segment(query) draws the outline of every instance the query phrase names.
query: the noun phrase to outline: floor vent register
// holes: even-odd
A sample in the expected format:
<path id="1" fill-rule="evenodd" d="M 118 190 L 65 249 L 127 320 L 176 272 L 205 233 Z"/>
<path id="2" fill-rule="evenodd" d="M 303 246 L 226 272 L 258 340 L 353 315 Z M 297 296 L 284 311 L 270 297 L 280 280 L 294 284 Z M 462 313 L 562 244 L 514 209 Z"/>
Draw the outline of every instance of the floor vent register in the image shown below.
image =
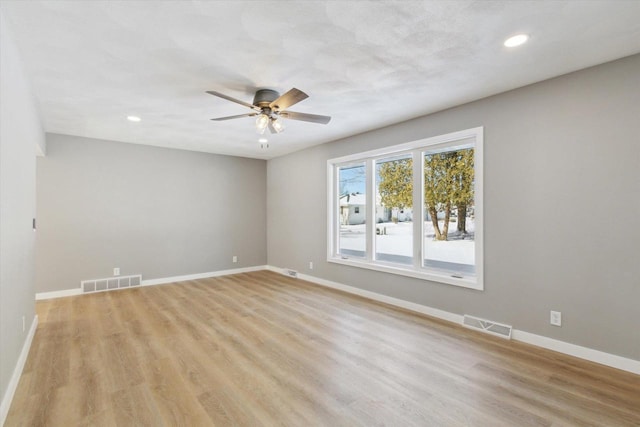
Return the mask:
<path id="1" fill-rule="evenodd" d="M 81 281 L 81 287 L 82 293 L 90 293 L 108 291 L 126 288 L 137 287 L 141 285 L 142 280 L 141 275 L 132 275 L 128 276 L 121 276 L 99 279 L 94 279 Z"/>

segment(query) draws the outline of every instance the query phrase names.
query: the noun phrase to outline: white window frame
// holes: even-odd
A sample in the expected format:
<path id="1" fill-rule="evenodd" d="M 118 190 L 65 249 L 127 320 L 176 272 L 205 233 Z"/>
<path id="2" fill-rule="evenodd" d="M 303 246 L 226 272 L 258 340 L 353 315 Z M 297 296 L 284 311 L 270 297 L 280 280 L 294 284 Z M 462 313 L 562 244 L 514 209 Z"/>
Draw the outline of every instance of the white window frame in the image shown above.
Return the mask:
<path id="1" fill-rule="evenodd" d="M 478 290 L 484 290 L 483 264 L 483 126 L 369 151 L 327 160 L 327 262 L 335 263 L 406 276 Z M 458 275 L 427 268 L 423 266 L 424 191 L 423 158 L 423 152 L 441 148 L 445 149 L 467 144 L 474 144 L 474 157 L 475 261 L 475 275 L 471 276 Z M 414 219 L 418 215 L 421 220 L 413 222 L 413 265 L 404 265 L 375 260 L 375 222 L 376 214 L 375 179 L 374 168 L 376 160 L 408 153 L 412 153 L 414 178 L 413 199 Z M 366 251 L 366 258 L 353 258 L 337 254 L 339 233 L 339 195 L 338 168 L 365 162 L 366 176 Z"/>

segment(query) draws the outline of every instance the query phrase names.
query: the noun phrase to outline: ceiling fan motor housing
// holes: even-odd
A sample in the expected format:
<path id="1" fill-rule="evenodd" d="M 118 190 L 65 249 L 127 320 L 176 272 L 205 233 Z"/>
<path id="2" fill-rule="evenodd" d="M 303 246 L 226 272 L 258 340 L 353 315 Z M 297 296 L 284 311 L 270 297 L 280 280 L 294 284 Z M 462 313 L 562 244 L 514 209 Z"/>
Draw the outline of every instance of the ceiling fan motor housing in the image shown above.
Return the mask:
<path id="1" fill-rule="evenodd" d="M 261 89 L 256 91 L 253 102 L 253 105 L 257 106 L 262 108 L 267 107 L 274 101 L 279 98 L 280 94 L 277 91 L 269 89 Z M 277 106 L 274 106 L 274 109 L 277 109 Z"/>

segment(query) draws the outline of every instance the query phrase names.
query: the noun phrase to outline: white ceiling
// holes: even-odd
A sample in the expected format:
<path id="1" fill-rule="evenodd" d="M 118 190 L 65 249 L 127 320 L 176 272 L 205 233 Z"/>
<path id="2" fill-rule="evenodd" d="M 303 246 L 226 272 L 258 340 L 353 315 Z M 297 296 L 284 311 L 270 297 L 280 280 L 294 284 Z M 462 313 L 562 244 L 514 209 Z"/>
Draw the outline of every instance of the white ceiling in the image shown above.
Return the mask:
<path id="1" fill-rule="evenodd" d="M 52 132 L 191 150 L 259 158 L 269 158 L 430 113 L 586 67 L 640 52 L 640 1 L 248 1 L 1 1 L 1 8 L 13 32 L 40 105 L 46 130 Z M 283 93 L 295 86 L 311 96 L 290 110 L 333 116 L 328 126 L 288 120 L 283 134 L 269 135 L 270 148 L 261 150 L 252 117 L 215 123 L 210 118 L 251 112 L 241 106 L 204 93 L 212 89 L 251 103 L 256 88 L 272 88 Z M 508 36 L 523 32 L 532 36 L 528 44 L 508 50 L 501 44 Z M 141 123 L 127 122 L 126 115 L 141 116 Z"/>

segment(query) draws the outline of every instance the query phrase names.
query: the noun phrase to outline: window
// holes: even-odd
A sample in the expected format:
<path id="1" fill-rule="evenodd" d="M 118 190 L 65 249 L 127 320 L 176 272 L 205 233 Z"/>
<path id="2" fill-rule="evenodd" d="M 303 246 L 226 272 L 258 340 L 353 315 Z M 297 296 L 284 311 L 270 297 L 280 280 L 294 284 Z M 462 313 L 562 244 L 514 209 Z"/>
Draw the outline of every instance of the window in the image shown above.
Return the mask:
<path id="1" fill-rule="evenodd" d="M 337 254 L 347 257 L 351 257 L 364 258 L 366 253 L 366 207 L 367 203 L 365 179 L 366 173 L 364 163 L 360 163 L 336 167 L 339 185 L 338 198 L 339 214 L 336 220 L 336 226 L 338 231 L 337 236 L 338 243 L 337 248 Z"/>
<path id="2" fill-rule="evenodd" d="M 468 276 L 475 274 L 475 249 L 474 156 L 474 146 L 468 144 L 457 147 L 449 147 L 444 150 L 426 150 L 423 155 L 424 187 L 424 200 L 425 218 L 423 252 L 424 256 L 423 265 L 430 268 L 461 273 Z"/>
<path id="3" fill-rule="evenodd" d="M 413 265 L 413 225 L 411 215 L 404 214 L 404 208 L 413 206 L 413 167 L 411 154 L 404 154 L 398 157 L 384 158 L 375 160 L 376 182 L 376 220 L 377 226 L 375 244 L 375 260 L 408 265 Z"/>
<path id="4" fill-rule="evenodd" d="M 476 128 L 335 159 L 328 160 L 329 193 L 328 198 L 328 261 L 436 281 L 476 289 L 483 289 L 482 264 L 482 156 L 483 128 Z"/>

